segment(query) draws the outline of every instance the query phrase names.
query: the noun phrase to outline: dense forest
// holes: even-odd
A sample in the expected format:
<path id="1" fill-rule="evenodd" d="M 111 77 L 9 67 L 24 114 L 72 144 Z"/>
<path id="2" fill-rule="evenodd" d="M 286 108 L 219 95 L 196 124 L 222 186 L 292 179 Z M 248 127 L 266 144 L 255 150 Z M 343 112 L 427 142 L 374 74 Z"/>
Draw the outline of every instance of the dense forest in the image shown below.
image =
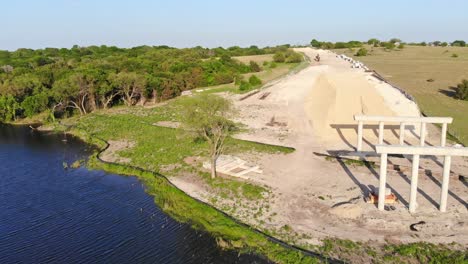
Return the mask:
<path id="1" fill-rule="evenodd" d="M 10 121 L 23 117 L 29 117 L 48 110 L 50 117 L 77 113 L 83 115 L 100 108 L 108 108 L 114 105 L 123 103 L 129 106 L 144 103 L 148 101 L 158 102 L 178 96 L 183 91 L 201 87 L 230 83 L 244 73 L 261 71 L 261 66 L 252 61 L 248 65 L 231 58 L 235 56 L 272 54 L 286 62 L 299 62 L 303 57 L 289 49 L 288 44 L 283 46 L 260 48 L 253 46 L 246 48 L 235 47 L 210 49 L 201 47 L 178 49 L 165 46 L 143 46 L 126 49 L 106 46 L 74 47 L 70 49 L 63 48 L 27 49 L 19 49 L 12 52 L 0 50 L 0 122 Z"/>

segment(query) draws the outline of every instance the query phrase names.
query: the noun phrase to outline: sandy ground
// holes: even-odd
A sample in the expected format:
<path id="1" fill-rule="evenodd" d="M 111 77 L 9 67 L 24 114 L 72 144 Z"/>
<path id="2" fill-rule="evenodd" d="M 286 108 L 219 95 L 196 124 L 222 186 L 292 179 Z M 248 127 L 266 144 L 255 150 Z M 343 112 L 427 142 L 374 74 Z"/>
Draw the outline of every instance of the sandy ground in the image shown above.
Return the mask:
<path id="1" fill-rule="evenodd" d="M 328 161 L 315 153 L 332 154 L 354 151 L 357 124 L 353 120 L 353 114 L 419 116 L 418 106 L 390 86 L 374 78 L 360 69 L 351 69 L 349 63 L 338 58 L 331 52 L 305 48 L 300 50 L 312 59 L 318 52 L 322 59 L 319 63 L 312 61 L 311 65 L 298 73 L 274 82 L 259 93 L 241 101 L 239 95 L 230 95 L 240 113 L 238 120 L 247 126 L 248 131 L 237 136 L 243 139 L 294 147 L 296 151 L 287 155 L 259 155 L 248 158 L 260 165 L 264 172 L 263 176 L 251 177 L 252 182 L 268 186 L 275 195 L 269 198 L 269 206 L 274 213 L 262 226 L 266 228 L 279 228 L 287 224 L 296 232 L 311 236 L 303 242 L 315 243 L 322 238 L 331 236 L 360 241 L 376 240 L 382 243 L 386 240 L 407 242 L 424 241 L 447 243 L 455 241 L 464 245 L 468 244 L 467 200 L 468 190 L 466 183 L 458 180 L 458 174 L 468 175 L 468 159 L 454 157 L 452 169 L 455 175 L 451 178 L 447 213 L 440 213 L 438 209 L 441 183 L 442 159 L 422 156 L 421 171 L 419 178 L 418 206 L 416 214 L 410 214 L 407 208 L 409 199 L 410 177 L 407 172 L 388 171 L 388 185 L 399 199 L 394 211 L 378 211 L 375 205 L 366 203 L 363 198 L 378 185 L 378 169 L 348 165 L 340 161 Z M 173 178 L 175 184 L 189 193 L 206 200 L 209 196 L 204 189 L 181 178 Z M 365 149 L 369 150 L 377 141 L 376 124 L 365 127 L 364 139 Z M 385 141 L 389 143 L 398 143 L 398 128 L 390 126 L 386 128 Z M 438 129 L 429 126 L 427 144 L 437 144 L 439 140 Z M 416 126 L 413 131 L 407 131 L 407 144 L 415 144 L 419 141 Z M 406 158 L 390 158 L 389 164 L 410 165 L 410 160 Z M 260 220 L 233 214 L 246 222 L 257 226 Z M 426 222 L 418 227 L 419 231 L 411 231 L 409 225 L 421 221 Z"/>

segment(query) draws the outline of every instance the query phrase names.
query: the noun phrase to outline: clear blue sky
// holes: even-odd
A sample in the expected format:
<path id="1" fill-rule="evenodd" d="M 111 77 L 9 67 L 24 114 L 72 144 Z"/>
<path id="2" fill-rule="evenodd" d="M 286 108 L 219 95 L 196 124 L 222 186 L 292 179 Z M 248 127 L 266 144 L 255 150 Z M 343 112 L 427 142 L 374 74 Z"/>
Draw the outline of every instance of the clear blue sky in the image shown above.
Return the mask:
<path id="1" fill-rule="evenodd" d="M 1 0 L 1 14 L 0 49 L 14 50 L 18 48 L 70 47 L 75 44 L 82 46 L 106 44 L 127 47 L 142 45 L 168 45 L 178 47 L 188 47 L 200 45 L 209 47 L 238 45 L 245 46 L 254 44 L 261 46 L 287 43 L 294 44 L 308 43 L 312 38 L 331 41 L 366 40 L 372 37 L 383 39 L 398 37 L 406 41 L 422 41 L 463 39 L 468 40 L 468 0 L 349 0 L 282 0 L 237 0 L 233 1 L 213 0 L 169 0 L 165 1 L 149 0 Z"/>

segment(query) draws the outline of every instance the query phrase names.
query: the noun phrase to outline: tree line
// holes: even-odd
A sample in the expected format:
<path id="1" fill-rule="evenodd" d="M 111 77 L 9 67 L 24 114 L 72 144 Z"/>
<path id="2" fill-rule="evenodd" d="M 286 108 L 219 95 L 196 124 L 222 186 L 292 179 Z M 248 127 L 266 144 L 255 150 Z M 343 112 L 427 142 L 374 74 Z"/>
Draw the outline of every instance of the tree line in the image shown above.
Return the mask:
<path id="1" fill-rule="evenodd" d="M 292 56 L 288 45 L 260 48 L 254 45 L 247 48 L 231 47 L 226 49 L 221 47 L 212 49 L 200 47 L 180 49 L 164 46 L 143 46 L 131 48 L 120 48 L 112 46 L 100 46 L 80 47 L 75 45 L 70 49 L 63 48 L 27 49 L 19 49 L 15 51 L 0 51 L 0 121 L 10 121 L 20 117 L 29 117 L 48 110 L 54 115 L 68 115 L 75 112 L 83 115 L 101 108 L 108 108 L 117 104 L 133 105 L 144 104 L 148 101 L 157 102 L 169 99 L 179 95 L 184 91 L 199 87 L 218 85 L 232 82 L 241 74 L 261 71 L 261 66 L 254 62 L 244 64 L 231 57 L 238 56 L 282 53 Z"/>
<path id="2" fill-rule="evenodd" d="M 456 40 L 452 42 L 433 41 L 431 42 L 412 42 L 406 43 L 401 40 L 397 38 L 393 38 L 387 41 L 383 41 L 375 38 L 372 38 L 367 41 L 354 41 L 356 40 L 345 42 L 333 42 L 319 41 L 314 39 L 309 43 L 312 47 L 324 49 L 332 49 L 355 48 L 361 48 L 364 44 L 371 45 L 375 47 L 382 47 L 388 49 L 392 49 L 396 48 L 403 49 L 405 44 L 415 46 L 443 46 L 441 47 L 449 46 L 467 47 L 465 40 Z"/>

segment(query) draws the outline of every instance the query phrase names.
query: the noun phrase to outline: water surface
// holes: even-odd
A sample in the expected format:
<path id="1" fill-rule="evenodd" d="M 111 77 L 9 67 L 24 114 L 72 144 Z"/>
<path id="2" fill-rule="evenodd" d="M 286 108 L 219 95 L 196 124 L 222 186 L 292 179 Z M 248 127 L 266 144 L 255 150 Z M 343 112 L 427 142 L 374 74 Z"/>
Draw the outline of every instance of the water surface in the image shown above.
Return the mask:
<path id="1" fill-rule="evenodd" d="M 60 134 L 46 134 L 33 131 L 27 127 L 13 127 L 0 124 L 0 263 L 192 263 L 267 263 L 257 256 L 239 254 L 233 251 L 224 251 L 218 248 L 213 238 L 208 233 L 196 231 L 187 225 L 178 223 L 160 210 L 154 203 L 153 198 L 145 193 L 142 185 L 135 177 L 127 177 L 106 173 L 102 171 L 90 171 L 83 167 L 76 169 L 65 169 L 64 165 L 87 157 L 92 151 L 89 147 L 74 138 Z"/>

